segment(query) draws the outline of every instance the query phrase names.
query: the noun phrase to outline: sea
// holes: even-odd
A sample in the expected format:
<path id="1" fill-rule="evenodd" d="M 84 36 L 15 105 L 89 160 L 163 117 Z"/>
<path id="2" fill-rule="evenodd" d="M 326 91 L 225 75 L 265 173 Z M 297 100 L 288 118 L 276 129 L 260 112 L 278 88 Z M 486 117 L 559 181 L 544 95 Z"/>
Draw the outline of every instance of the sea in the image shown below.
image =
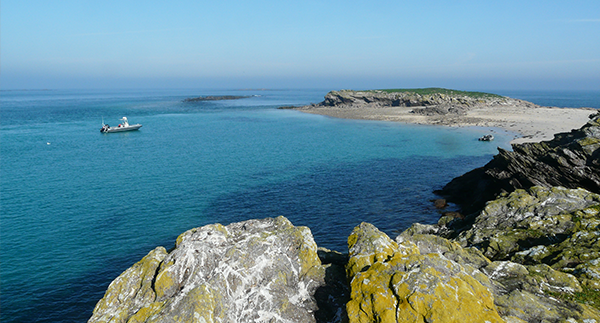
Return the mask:
<path id="1" fill-rule="evenodd" d="M 329 89 L 149 89 L 145 90 L 29 90 L 0 92 L 0 322 L 86 322 L 111 281 L 157 246 L 172 248 L 177 236 L 189 229 L 213 223 L 227 224 L 257 218 L 285 216 L 295 225 L 310 227 L 317 245 L 343 252 L 347 251 L 347 238 L 354 227 L 362 222 L 370 222 L 392 237 L 416 222 L 435 223 L 441 215 L 430 200 L 437 198 L 432 192 L 441 188 L 453 178 L 489 162 L 499 147 L 508 149 L 515 134 L 492 128 L 422 126 L 390 122 L 339 119 L 277 108 L 283 106 L 297 106 L 321 102 Z M 600 108 L 600 92 L 496 91 L 487 91 L 551 106 Z M 103 122 L 115 127 L 123 116 L 143 126 L 139 131 L 103 134 L 99 132 Z M 222 95 L 245 96 L 236 100 L 182 102 L 185 98 Z M 491 132 L 497 139 L 492 142 L 479 142 L 478 137 Z"/>

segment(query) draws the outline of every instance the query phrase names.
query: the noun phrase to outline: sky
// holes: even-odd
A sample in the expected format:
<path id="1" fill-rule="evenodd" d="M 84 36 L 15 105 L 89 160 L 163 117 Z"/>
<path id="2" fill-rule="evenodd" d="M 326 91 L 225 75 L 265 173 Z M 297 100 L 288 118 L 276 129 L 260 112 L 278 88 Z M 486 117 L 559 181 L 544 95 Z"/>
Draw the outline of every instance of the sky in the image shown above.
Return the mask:
<path id="1" fill-rule="evenodd" d="M 441 87 L 465 90 L 496 89 L 523 90 L 600 90 L 600 0 L 542 1 L 460 1 L 355 1 L 351 0 L 255 1 L 171 1 L 1 0 L 0 5 L 0 89 L 127 88 L 316 88 L 349 89 Z"/>

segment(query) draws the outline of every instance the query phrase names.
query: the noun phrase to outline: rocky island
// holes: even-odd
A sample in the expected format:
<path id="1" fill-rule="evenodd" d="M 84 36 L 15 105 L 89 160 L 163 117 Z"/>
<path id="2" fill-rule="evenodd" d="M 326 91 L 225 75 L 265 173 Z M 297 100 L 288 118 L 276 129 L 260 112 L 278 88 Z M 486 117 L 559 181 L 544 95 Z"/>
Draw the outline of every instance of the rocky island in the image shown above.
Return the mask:
<path id="1" fill-rule="evenodd" d="M 596 109 L 586 108 L 567 108 L 543 107 L 529 102 L 488 93 L 460 91 L 437 88 L 419 89 L 377 90 L 363 91 L 345 90 L 329 92 L 321 103 L 298 107 L 283 107 L 309 113 L 324 115 L 340 118 L 391 121 L 419 124 L 453 126 L 472 126 L 501 128 L 517 134 L 513 143 L 534 142 L 552 139 L 554 134 L 578 128 L 585 124 L 589 115 Z"/>
<path id="2" fill-rule="evenodd" d="M 253 96 L 238 96 L 226 95 L 224 96 L 203 96 L 191 98 L 187 98 L 182 101 L 183 102 L 193 102 L 210 101 L 231 100 L 236 100 L 240 99 L 249 98 Z"/>
<path id="3" fill-rule="evenodd" d="M 159 246 L 114 280 L 96 306 L 89 322 L 587 322 L 600 322 L 600 162 L 600 114 L 592 114 L 584 126 L 571 132 L 556 135 L 553 140 L 534 144 L 514 144 L 512 152 L 502 150 L 488 165 L 454 180 L 440 193 L 464 207 L 462 213 L 445 214 L 436 225 L 415 224 L 393 239 L 369 223 L 358 224 L 348 238 L 348 250 L 335 251 L 319 248 L 315 243 L 309 228 L 294 225 L 284 217 L 251 220 L 227 225 L 213 224 L 189 230 L 179 236 L 172 251 Z M 434 110 L 418 111 L 412 114 L 454 114 L 464 116 L 465 110 L 437 106 Z M 467 113 L 476 105 L 487 106 L 478 100 L 461 103 Z M 489 98 L 501 105 L 505 98 Z M 414 104 L 409 100 L 392 104 Z"/>

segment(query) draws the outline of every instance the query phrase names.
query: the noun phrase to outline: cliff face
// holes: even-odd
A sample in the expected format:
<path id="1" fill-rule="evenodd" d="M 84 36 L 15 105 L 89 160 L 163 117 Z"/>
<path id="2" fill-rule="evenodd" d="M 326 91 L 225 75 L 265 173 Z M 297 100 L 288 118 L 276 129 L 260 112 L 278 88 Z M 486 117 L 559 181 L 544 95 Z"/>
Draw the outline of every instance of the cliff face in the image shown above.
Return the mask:
<path id="1" fill-rule="evenodd" d="M 600 193 L 600 114 L 595 114 L 588 123 L 581 128 L 568 133 L 557 134 L 553 140 L 539 143 L 528 143 L 513 145 L 513 152 L 499 149 L 499 153 L 486 166 L 474 170 L 454 179 L 441 190 L 436 193 L 446 196 L 449 201 L 460 204 L 466 213 L 471 213 L 482 209 L 486 202 L 492 200 L 504 192 L 511 192 L 517 189 L 525 189 L 535 186 L 576 188 L 580 187 L 593 192 Z"/>
<path id="2" fill-rule="evenodd" d="M 447 93 L 435 93 L 421 94 L 416 92 L 406 91 L 393 92 L 379 91 L 354 91 L 346 90 L 329 92 L 325 97 L 324 101 L 319 104 L 320 106 L 350 108 L 356 108 L 364 106 L 375 107 L 415 107 L 413 113 L 428 115 L 465 114 L 467 109 L 485 106 L 489 106 L 514 105 L 528 107 L 536 107 L 533 103 L 501 96 L 483 94 L 475 96 L 471 96 L 463 94 L 459 91 L 444 90 L 439 89 Z"/>

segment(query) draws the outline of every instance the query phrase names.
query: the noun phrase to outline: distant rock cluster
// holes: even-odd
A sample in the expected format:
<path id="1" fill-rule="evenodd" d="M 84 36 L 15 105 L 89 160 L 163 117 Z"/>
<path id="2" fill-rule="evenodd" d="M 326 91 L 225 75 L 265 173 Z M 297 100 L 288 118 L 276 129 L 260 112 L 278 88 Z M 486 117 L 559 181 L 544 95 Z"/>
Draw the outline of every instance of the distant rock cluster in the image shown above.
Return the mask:
<path id="1" fill-rule="evenodd" d="M 192 102 L 209 101 L 230 100 L 234 100 L 248 98 L 253 97 L 251 96 L 235 96 L 228 95 L 224 96 L 203 96 L 191 98 L 187 98 L 182 101 L 185 102 Z"/>

